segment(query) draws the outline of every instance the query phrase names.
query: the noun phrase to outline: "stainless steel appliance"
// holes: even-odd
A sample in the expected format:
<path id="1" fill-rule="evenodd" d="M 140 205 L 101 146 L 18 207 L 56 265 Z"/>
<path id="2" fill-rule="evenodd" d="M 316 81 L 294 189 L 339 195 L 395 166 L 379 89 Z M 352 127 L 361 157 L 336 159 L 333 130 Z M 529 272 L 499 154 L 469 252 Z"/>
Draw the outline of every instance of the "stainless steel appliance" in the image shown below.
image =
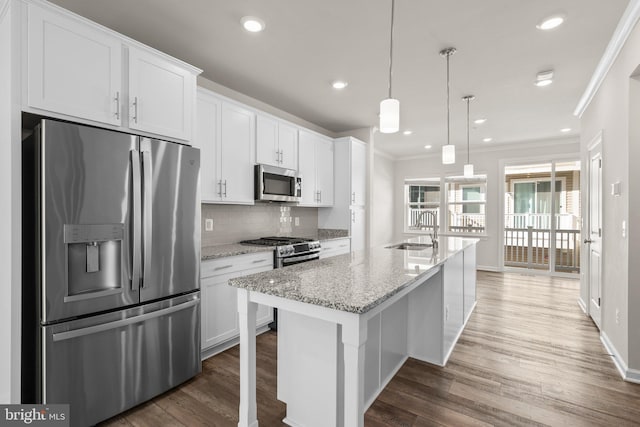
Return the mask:
<path id="1" fill-rule="evenodd" d="M 25 403 L 70 403 L 71 425 L 92 425 L 149 399 L 185 381 L 201 371 L 199 266 L 200 260 L 199 150 L 188 146 L 85 126 L 43 119 L 23 145 L 23 298 L 22 398 Z"/>
<path id="2" fill-rule="evenodd" d="M 259 201 L 276 202 L 299 202 L 301 195 L 301 180 L 296 171 L 262 164 L 255 165 L 255 171 L 254 175 L 255 181 L 254 189 L 255 193 L 255 199 Z"/>
<path id="3" fill-rule="evenodd" d="M 307 238 L 287 237 L 264 237 L 259 239 L 243 241 L 239 243 L 246 244 L 268 246 L 274 246 L 274 268 L 280 268 L 300 263 L 319 259 L 319 254 L 321 250 L 321 245 L 319 241 Z"/>

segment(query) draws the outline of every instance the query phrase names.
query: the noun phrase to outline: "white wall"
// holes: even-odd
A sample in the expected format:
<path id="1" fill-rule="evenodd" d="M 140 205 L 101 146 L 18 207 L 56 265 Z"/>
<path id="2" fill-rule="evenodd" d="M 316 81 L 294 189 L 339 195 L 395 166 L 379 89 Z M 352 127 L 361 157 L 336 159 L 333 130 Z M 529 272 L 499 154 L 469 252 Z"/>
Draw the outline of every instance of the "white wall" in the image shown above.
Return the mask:
<path id="1" fill-rule="evenodd" d="M 581 118 L 582 135 L 581 142 L 581 152 L 586 160 L 588 145 L 599 132 L 603 132 L 602 152 L 603 162 L 603 215 L 602 248 L 603 259 L 602 276 L 601 330 L 613 345 L 625 365 L 640 372 L 640 290 L 640 183 L 640 169 L 637 164 L 640 157 L 640 131 L 637 126 L 640 121 L 640 92 L 639 83 L 630 77 L 638 73 L 640 62 L 640 28 L 637 24 L 604 81 Z M 611 183 L 621 181 L 622 192 L 621 196 L 612 196 L 609 190 Z M 622 221 L 628 224 L 628 238 L 622 238 Z M 588 302 L 588 289 L 585 281 L 581 294 Z M 619 313 L 619 321 L 616 323 L 616 309 Z M 586 206 L 586 200 L 583 196 L 583 205 Z"/>
<path id="2" fill-rule="evenodd" d="M 579 142 L 573 138 L 550 141 L 543 141 L 522 143 L 522 147 L 515 144 L 472 146 L 471 151 L 471 161 L 474 165 L 475 174 L 487 174 L 486 217 L 487 237 L 482 238 L 478 245 L 477 258 L 478 267 L 482 269 L 497 270 L 500 264 L 499 259 L 500 247 L 503 243 L 503 236 L 499 227 L 503 194 L 499 194 L 503 178 L 499 163 L 503 161 L 516 162 L 524 160 L 536 161 L 541 160 L 553 160 L 560 156 L 574 155 L 575 159 L 579 159 Z M 397 240 L 410 235 L 404 234 L 404 181 L 408 178 L 425 178 L 456 175 L 462 175 L 463 161 L 466 157 L 466 149 L 456 148 L 457 163 L 453 165 L 445 165 L 441 164 L 440 150 L 428 156 L 413 159 L 397 160 L 395 164 L 395 173 L 394 186 L 395 192 L 394 239 Z"/>
<path id="3" fill-rule="evenodd" d="M 371 212 L 371 227 L 370 246 L 376 246 L 393 242 L 394 238 L 394 181 L 395 169 L 393 159 L 379 152 L 374 152 L 371 200 L 370 206 Z"/>

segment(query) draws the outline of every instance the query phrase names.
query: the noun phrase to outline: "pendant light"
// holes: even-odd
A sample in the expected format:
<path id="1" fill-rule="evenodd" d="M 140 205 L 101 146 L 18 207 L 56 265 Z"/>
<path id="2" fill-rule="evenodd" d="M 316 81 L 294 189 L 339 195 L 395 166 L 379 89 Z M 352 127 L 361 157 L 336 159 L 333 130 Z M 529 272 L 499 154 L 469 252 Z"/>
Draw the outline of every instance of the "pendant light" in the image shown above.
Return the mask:
<path id="1" fill-rule="evenodd" d="M 380 105 L 379 124 L 380 132 L 385 133 L 396 133 L 399 129 L 399 112 L 400 105 L 397 99 L 392 98 L 392 70 L 393 64 L 392 60 L 393 56 L 393 41 L 394 19 L 394 10 L 395 0 L 392 0 L 391 15 L 391 25 L 389 67 L 389 89 L 388 98 L 381 101 Z"/>
<path id="2" fill-rule="evenodd" d="M 469 131 L 470 127 L 470 101 L 475 99 L 475 95 L 468 95 L 461 98 L 466 101 L 467 105 L 467 162 L 464 166 L 464 177 L 470 178 L 474 176 L 474 169 L 473 164 L 470 163 L 470 135 Z"/>
<path id="3" fill-rule="evenodd" d="M 447 144 L 442 147 L 442 164 L 455 164 L 455 146 L 450 143 L 450 85 L 449 66 L 450 56 L 456 52 L 456 48 L 451 47 L 440 51 L 440 55 L 446 58 L 447 64 Z"/>

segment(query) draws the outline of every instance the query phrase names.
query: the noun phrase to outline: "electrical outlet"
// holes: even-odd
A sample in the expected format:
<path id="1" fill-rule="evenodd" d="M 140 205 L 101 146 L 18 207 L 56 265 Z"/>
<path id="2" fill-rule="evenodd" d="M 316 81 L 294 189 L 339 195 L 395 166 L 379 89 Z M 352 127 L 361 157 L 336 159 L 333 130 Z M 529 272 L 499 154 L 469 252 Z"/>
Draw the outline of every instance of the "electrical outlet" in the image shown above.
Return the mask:
<path id="1" fill-rule="evenodd" d="M 295 226 L 299 226 L 300 225 L 300 221 L 299 217 L 295 217 Z"/>
<path id="2" fill-rule="evenodd" d="M 213 220 L 212 218 L 209 218 L 205 219 L 205 231 L 213 231 Z"/>
<path id="3" fill-rule="evenodd" d="M 619 310 L 620 309 L 616 308 L 615 313 L 615 318 L 616 324 L 619 324 L 620 322 Z"/>

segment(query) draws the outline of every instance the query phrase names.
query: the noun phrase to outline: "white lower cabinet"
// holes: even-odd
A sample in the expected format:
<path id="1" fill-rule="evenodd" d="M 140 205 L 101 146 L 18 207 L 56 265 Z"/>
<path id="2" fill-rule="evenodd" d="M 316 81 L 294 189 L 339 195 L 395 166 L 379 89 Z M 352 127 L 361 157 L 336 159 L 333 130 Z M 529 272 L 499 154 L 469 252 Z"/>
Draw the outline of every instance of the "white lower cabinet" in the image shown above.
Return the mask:
<path id="1" fill-rule="evenodd" d="M 222 344 L 239 336 L 239 328 L 237 308 L 237 289 L 226 284 L 229 279 L 246 275 L 267 271 L 273 269 L 273 253 L 269 251 L 255 254 L 249 254 L 215 259 L 202 262 L 201 273 L 201 299 L 202 303 L 201 316 L 201 350 L 207 350 Z M 257 326 L 262 328 L 273 320 L 273 311 L 271 307 L 259 305 L 257 315 Z"/>
<path id="2" fill-rule="evenodd" d="M 320 259 L 328 258 L 334 256 L 345 254 L 350 252 L 351 240 L 349 237 L 344 237 L 346 238 L 334 239 L 325 241 L 321 241 L 321 246 Z"/>

